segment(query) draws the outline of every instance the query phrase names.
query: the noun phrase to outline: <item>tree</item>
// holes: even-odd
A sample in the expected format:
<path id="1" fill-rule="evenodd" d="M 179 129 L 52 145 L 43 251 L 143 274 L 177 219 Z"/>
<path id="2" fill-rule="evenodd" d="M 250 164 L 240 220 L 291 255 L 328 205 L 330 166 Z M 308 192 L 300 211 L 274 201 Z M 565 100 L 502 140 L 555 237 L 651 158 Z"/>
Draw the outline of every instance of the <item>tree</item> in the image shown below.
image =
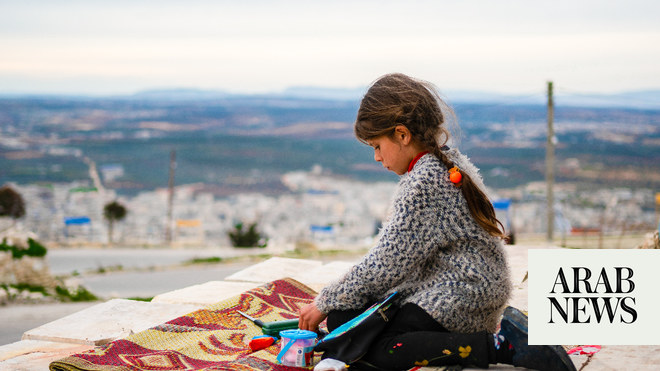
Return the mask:
<path id="1" fill-rule="evenodd" d="M 243 223 L 237 223 L 233 231 L 229 231 L 228 235 L 234 247 L 265 247 L 266 245 L 258 231 L 256 229 L 256 223 L 252 223 L 245 232 L 243 229 Z"/>
<path id="2" fill-rule="evenodd" d="M 104 216 L 108 223 L 108 243 L 112 245 L 113 237 L 113 233 L 114 223 L 121 220 L 125 217 L 127 213 L 127 209 L 120 203 L 116 201 L 112 201 L 104 206 Z"/>
<path id="3" fill-rule="evenodd" d="M 6 185 L 0 188 L 0 216 L 8 216 L 14 219 L 19 219 L 25 215 L 25 204 L 23 199 L 21 195 L 9 186 Z"/>
<path id="4" fill-rule="evenodd" d="M 9 186 L 5 185 L 0 188 L 0 217 L 10 217 L 13 221 L 9 228 L 15 224 L 16 220 L 22 218 L 25 214 L 25 204 L 23 199 L 21 195 Z"/>

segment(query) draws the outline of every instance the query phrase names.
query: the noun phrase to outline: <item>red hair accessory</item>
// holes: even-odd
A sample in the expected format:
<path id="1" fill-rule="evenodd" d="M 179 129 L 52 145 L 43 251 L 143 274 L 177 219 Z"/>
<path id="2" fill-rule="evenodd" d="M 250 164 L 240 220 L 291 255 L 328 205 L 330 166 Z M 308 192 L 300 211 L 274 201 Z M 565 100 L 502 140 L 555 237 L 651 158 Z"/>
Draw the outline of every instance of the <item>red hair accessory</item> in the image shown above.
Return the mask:
<path id="1" fill-rule="evenodd" d="M 452 167 L 454 168 L 449 169 L 449 176 L 450 180 L 454 185 L 458 187 L 461 186 L 462 176 L 460 169 L 456 166 Z"/>

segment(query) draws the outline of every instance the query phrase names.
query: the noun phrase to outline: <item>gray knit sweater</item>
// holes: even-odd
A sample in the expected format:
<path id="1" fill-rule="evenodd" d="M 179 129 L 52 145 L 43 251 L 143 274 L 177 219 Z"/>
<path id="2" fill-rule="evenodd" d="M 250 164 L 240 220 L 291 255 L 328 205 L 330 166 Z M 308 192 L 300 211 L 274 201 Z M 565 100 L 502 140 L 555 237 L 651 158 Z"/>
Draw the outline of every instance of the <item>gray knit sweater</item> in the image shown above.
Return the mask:
<path id="1" fill-rule="evenodd" d="M 426 154 L 416 164 L 412 170 L 401 177 L 393 202 L 390 215 L 380 234 L 376 245 L 340 279 L 323 288 L 315 300 L 316 305 L 321 312 L 362 308 L 397 290 L 401 296 L 400 304 L 413 303 L 421 307 L 447 329 L 454 332 L 473 332 L 485 330 L 494 332 L 502 309 L 509 297 L 511 288 L 508 269 L 501 240 L 491 236 L 473 220 L 462 192 L 449 181 L 448 169 L 433 154 Z M 455 149 L 450 149 L 446 154 L 484 190 L 481 178 L 473 164 Z"/>

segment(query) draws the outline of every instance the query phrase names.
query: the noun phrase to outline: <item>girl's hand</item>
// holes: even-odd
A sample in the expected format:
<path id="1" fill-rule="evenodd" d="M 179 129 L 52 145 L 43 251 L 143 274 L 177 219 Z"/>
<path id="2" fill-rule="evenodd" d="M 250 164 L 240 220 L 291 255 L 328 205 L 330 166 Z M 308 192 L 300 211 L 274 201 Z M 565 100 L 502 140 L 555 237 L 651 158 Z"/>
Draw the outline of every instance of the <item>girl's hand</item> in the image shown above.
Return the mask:
<path id="1" fill-rule="evenodd" d="M 314 303 L 311 303 L 301 308 L 299 315 L 299 328 L 303 330 L 307 330 L 316 332 L 318 329 L 318 325 L 328 316 L 323 313 L 316 307 Z"/>

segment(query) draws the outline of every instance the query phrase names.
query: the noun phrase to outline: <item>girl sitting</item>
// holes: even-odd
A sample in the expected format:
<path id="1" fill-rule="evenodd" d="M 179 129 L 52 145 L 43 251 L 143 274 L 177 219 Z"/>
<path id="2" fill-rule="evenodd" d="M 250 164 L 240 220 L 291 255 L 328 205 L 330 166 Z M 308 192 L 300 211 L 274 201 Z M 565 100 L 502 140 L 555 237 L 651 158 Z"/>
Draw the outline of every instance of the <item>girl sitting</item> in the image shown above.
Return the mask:
<path id="1" fill-rule="evenodd" d="M 357 138 L 374 148 L 374 159 L 388 169 L 401 176 L 392 206 L 392 211 L 379 236 L 377 244 L 342 278 L 321 290 L 314 302 L 301 309 L 299 328 L 314 331 L 325 318 L 331 331 L 362 312 L 372 304 L 395 291 L 399 293 L 399 310 L 367 352 L 351 369 L 404 370 L 417 366 L 463 365 L 487 368 L 489 364 L 506 363 L 541 370 L 575 370 L 563 348 L 556 346 L 527 346 L 527 316 L 512 308 L 507 308 L 499 333 L 494 334 L 511 291 L 508 269 L 503 249 L 504 229 L 497 219 L 492 205 L 483 191 L 484 186 L 475 166 L 455 148 L 448 148 L 449 133 L 445 123 L 445 114 L 453 114 L 431 84 L 400 74 L 389 74 L 378 79 L 368 90 L 361 102 L 354 128 Z M 334 358 L 327 351 L 323 358 Z"/>

